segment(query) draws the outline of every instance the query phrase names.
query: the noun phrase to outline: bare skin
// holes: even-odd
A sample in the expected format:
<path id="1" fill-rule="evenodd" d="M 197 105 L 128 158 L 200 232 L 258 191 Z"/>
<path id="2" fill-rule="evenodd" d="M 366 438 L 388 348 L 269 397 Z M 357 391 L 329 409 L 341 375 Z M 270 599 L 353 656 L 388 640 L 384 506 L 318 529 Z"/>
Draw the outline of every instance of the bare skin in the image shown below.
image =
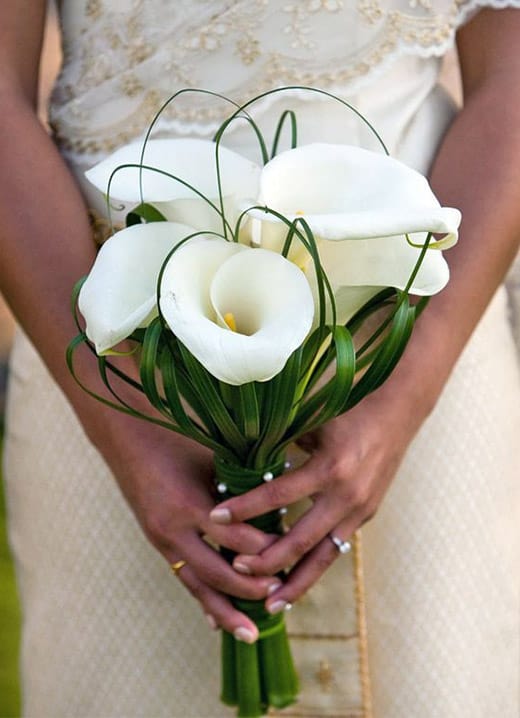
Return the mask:
<path id="1" fill-rule="evenodd" d="M 74 408 L 88 436 L 107 461 L 147 537 L 171 564 L 182 558 L 189 563 L 177 575 L 218 624 L 250 641 L 257 637 L 257 628 L 247 617 L 235 610 L 224 594 L 259 599 L 266 597 L 271 586 L 280 584 L 278 579 L 241 577 L 201 538 L 203 534 L 220 544 L 241 552 L 257 553 L 273 539 L 247 525 L 217 526 L 209 520 L 209 511 L 216 505 L 211 491 L 212 459 L 210 453 L 184 438 L 105 408 L 88 397 L 74 382 L 64 361 L 65 347 L 76 332 L 69 309 L 71 290 L 76 280 L 88 271 L 96 254 L 83 201 L 72 177 L 35 115 L 37 76 L 46 4 L 44 0 L 6 0 L 0 4 L 0 101 L 3 111 L 0 120 L 0 153 L 2 157 L 0 200 L 0 286 L 13 311 Z M 94 359 L 85 352 L 78 359 L 78 371 L 87 385 L 104 394 Z"/>
<path id="2" fill-rule="evenodd" d="M 462 208 L 465 226 L 459 245 L 448 254 L 453 276 L 449 288 L 436 298 L 420 321 L 403 361 L 388 383 L 347 415 L 335 420 L 306 441 L 314 453 L 304 467 L 243 497 L 225 503 L 230 516 L 210 512 L 216 505 L 210 489 L 212 456 L 192 442 L 102 407 L 82 393 L 70 377 L 63 358 L 64 348 L 75 331 L 68 309 L 71 288 L 76 279 L 87 272 L 95 255 L 82 198 L 56 149 L 35 118 L 36 79 L 44 17 L 44 0 L 4 0 L 0 8 L 0 98 L 5 109 L 0 121 L 0 150 L 2 154 L 0 286 L 17 316 L 73 406 L 87 434 L 108 463 L 147 537 L 171 564 L 181 558 L 188 562 L 178 576 L 217 624 L 251 642 L 258 633 L 252 621 L 234 609 L 224 594 L 263 599 L 277 582 L 273 577 L 278 568 L 297 563 L 285 584 L 269 596 L 267 607 L 295 601 L 313 584 L 338 555 L 327 534 L 331 531 L 345 539 L 375 512 L 413 436 L 433 406 L 456 359 L 515 254 L 520 227 L 517 198 L 520 185 L 520 171 L 514 159 L 520 149 L 520 63 L 516 47 L 520 33 L 520 13 L 512 10 L 482 12 L 458 34 L 467 104 L 446 137 L 432 169 L 432 183 L 442 203 Z M 305 496 L 314 496 L 314 506 L 290 533 L 276 542 L 243 523 L 245 519 Z M 253 576 L 234 571 L 201 538 L 202 533 L 239 553 L 235 567 L 246 566 Z M 80 359 L 80 371 L 86 382 L 103 394 L 95 362 L 86 353 Z M 492 236 L 493 252 L 487 250 Z"/>
<path id="3" fill-rule="evenodd" d="M 283 567 L 295 565 L 284 585 L 269 598 L 266 605 L 276 612 L 301 597 L 339 555 L 327 534 L 346 539 L 376 512 L 415 433 L 430 413 L 460 353 L 517 252 L 520 235 L 520 169 L 517 158 L 520 152 L 520 12 L 516 10 L 483 10 L 457 34 L 466 104 L 446 135 L 431 169 L 431 183 L 442 204 L 462 209 L 463 219 L 459 244 L 446 254 L 452 272 L 448 287 L 430 302 L 397 369 L 386 384 L 347 414 L 332 421 L 304 442 L 312 453 L 305 466 L 251 492 L 222 504 L 211 514 L 216 522 L 241 521 L 312 495 L 314 505 L 283 538 L 258 555 L 237 555 L 233 566 L 243 574 L 272 575 Z"/>

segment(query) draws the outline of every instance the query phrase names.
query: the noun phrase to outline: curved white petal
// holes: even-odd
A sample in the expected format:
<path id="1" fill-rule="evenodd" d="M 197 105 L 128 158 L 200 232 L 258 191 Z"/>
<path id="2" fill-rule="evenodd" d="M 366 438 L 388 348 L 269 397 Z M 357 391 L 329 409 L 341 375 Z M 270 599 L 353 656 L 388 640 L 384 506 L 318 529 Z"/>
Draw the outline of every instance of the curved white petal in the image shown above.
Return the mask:
<path id="1" fill-rule="evenodd" d="M 320 242 L 319 249 L 321 261 L 329 279 L 335 286 L 391 286 L 402 289 L 407 285 L 420 254 L 420 250 L 409 245 L 402 236 L 366 240 L 347 240 L 340 242 Z M 410 289 L 412 294 L 427 295 L 438 293 L 449 280 L 449 270 L 445 260 L 440 252 L 426 252 L 424 259 Z"/>
<path id="2" fill-rule="evenodd" d="M 171 325 L 169 320 L 170 312 L 194 311 L 208 317 L 212 320 L 216 320 L 216 315 L 211 303 L 210 293 L 211 283 L 216 272 L 223 262 L 235 254 L 247 250 L 246 246 L 233 242 L 229 242 L 221 239 L 198 237 L 187 243 L 171 256 L 163 272 L 160 290 L 160 307 L 167 321 Z"/>
<path id="3" fill-rule="evenodd" d="M 421 174 L 395 159 L 382 154 L 347 145 L 311 144 L 281 153 L 263 168 L 260 180 L 260 202 L 281 213 L 291 220 L 298 216 L 303 216 L 317 237 L 333 240 L 390 236 L 424 231 L 445 234 L 442 242 L 435 243 L 436 248 L 447 248 L 456 242 L 461 216 L 458 210 L 440 206 L 427 181 Z M 279 223 L 275 216 L 252 210 L 253 217 L 268 223 Z"/>
<path id="4" fill-rule="evenodd" d="M 211 245 L 226 244 L 220 240 L 190 242 L 173 256 L 164 273 L 160 301 L 161 309 L 172 330 L 209 372 L 220 380 L 236 386 L 253 381 L 266 381 L 281 371 L 291 353 L 302 343 L 311 326 L 314 312 L 312 295 L 306 278 L 296 266 L 279 255 L 265 250 L 251 249 L 235 244 L 235 250 L 216 268 L 212 277 L 203 269 L 204 278 L 196 292 L 184 279 L 188 268 L 199 266 L 199 260 L 204 263 Z M 223 319 L 229 312 L 234 316 L 237 331 L 230 330 Z"/>
<path id="5" fill-rule="evenodd" d="M 222 225 L 218 214 L 187 185 L 191 185 L 218 206 L 219 191 L 218 187 L 215 143 L 206 139 L 153 139 L 147 143 L 142 164 L 160 171 L 147 170 L 127 167 L 117 170 L 123 164 L 141 164 L 142 142 L 135 142 L 121 148 L 86 172 L 87 179 L 103 193 L 107 194 L 110 177 L 115 170 L 110 187 L 110 198 L 134 205 L 141 202 L 140 176 L 142 180 L 143 200 L 158 205 L 167 219 L 183 222 L 202 230 L 211 230 Z M 220 145 L 219 158 L 223 196 L 226 204 L 226 215 L 229 221 L 235 221 L 237 199 L 257 195 L 260 167 L 242 156 Z M 165 172 L 180 178 L 182 183 L 161 173 Z"/>
<path id="6" fill-rule="evenodd" d="M 445 235 L 439 240 L 431 242 L 430 249 L 447 249 L 454 245 L 458 238 L 457 230 L 460 223 L 461 215 L 458 209 L 451 208 L 434 207 L 429 209 L 419 210 L 408 209 L 405 213 L 401 210 L 383 209 L 376 211 L 314 215 L 304 217 L 316 237 L 321 237 L 333 241 L 351 239 L 364 239 L 388 237 L 408 234 L 413 243 L 420 243 L 414 235 L 425 231 Z"/>
<path id="7" fill-rule="evenodd" d="M 158 222 L 132 226 L 118 232 L 107 240 L 100 249 L 93 266 L 80 292 L 78 304 L 81 313 L 86 321 L 86 334 L 95 343 L 97 354 L 102 354 L 130 335 L 136 328 L 147 325 L 156 313 L 156 284 L 161 267 L 170 250 L 187 236 L 193 233 L 193 228 L 185 225 L 167 222 Z"/>
<path id="8" fill-rule="evenodd" d="M 336 302 L 338 323 L 344 323 L 369 299 L 384 287 L 395 287 L 403 290 L 408 283 L 420 254 L 420 250 L 409 245 L 403 236 L 396 236 L 366 240 L 346 240 L 341 242 L 323 241 L 319 243 L 320 260 L 334 291 Z M 429 296 L 441 291 L 449 279 L 449 268 L 441 252 L 427 251 L 417 274 L 409 290 L 412 295 Z M 311 284 L 315 286 L 314 270 L 310 264 L 308 271 Z"/>

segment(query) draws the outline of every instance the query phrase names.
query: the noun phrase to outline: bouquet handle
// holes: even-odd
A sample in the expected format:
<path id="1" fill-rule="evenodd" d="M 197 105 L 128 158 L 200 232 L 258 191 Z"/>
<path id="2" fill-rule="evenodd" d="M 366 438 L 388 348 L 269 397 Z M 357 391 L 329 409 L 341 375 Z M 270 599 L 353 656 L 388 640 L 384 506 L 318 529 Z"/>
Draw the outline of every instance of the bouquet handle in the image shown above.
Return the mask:
<path id="1" fill-rule="evenodd" d="M 237 640 L 227 632 L 222 632 L 222 681 L 221 700 L 226 704 L 238 707 L 237 715 L 241 718 L 256 718 L 265 714 L 270 707 L 283 708 L 295 702 L 299 686 L 290 648 L 283 614 L 271 615 L 265 610 L 264 602 L 241 599 L 233 599 L 234 606 L 254 621 L 259 631 L 259 639 L 251 645 Z M 222 500 L 244 493 L 262 484 L 266 475 L 274 477 L 283 472 L 283 462 L 260 470 L 245 468 L 215 458 L 216 479 Z M 276 510 L 248 522 L 265 532 L 282 534 L 283 530 L 280 514 Z M 222 554 L 230 564 L 236 554 L 222 548 Z"/>

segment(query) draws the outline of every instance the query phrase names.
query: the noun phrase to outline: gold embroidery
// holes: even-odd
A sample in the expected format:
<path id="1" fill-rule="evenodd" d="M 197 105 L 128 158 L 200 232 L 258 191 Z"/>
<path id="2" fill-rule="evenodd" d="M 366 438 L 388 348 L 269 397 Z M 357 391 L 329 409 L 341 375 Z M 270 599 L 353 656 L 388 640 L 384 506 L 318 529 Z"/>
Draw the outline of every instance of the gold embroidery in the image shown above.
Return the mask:
<path id="1" fill-rule="evenodd" d="M 153 49 L 151 45 L 145 42 L 142 38 L 138 38 L 138 40 L 133 44 L 129 47 L 128 52 L 129 57 L 132 65 L 136 65 L 144 61 L 153 54 Z"/>
<path id="2" fill-rule="evenodd" d="M 312 640 L 335 641 L 350 641 L 358 638 L 358 633 L 348 634 L 337 633 L 333 634 L 323 633 L 309 633 L 311 632 L 299 633 L 288 630 L 288 635 L 291 639 L 298 640 Z M 302 605 L 303 598 L 298 601 L 298 605 Z"/>
<path id="3" fill-rule="evenodd" d="M 102 10 L 101 0 L 87 0 L 85 8 L 85 12 L 86 16 L 92 19 L 96 19 L 101 16 Z"/>
<path id="4" fill-rule="evenodd" d="M 330 663 L 326 660 L 320 660 L 319 667 L 316 673 L 317 680 L 321 687 L 324 692 L 330 692 L 332 689 L 334 681 L 334 675 Z"/>
<path id="5" fill-rule="evenodd" d="M 130 142 L 142 133 L 144 127 L 150 124 L 157 110 L 163 100 L 155 91 L 150 91 L 132 114 L 130 112 L 123 123 L 118 123 L 113 127 L 104 128 L 105 138 L 90 139 L 77 134 L 75 140 L 69 140 L 63 124 L 59 122 L 51 122 L 50 125 L 54 135 L 62 148 L 82 154 L 110 153 L 122 145 Z"/>
<path id="6" fill-rule="evenodd" d="M 95 209 L 88 209 L 88 215 L 94 241 L 96 245 L 100 246 L 111 236 L 116 232 L 123 229 L 124 225 L 117 223 L 113 224 L 108 220 L 100 215 Z"/>
<path id="7" fill-rule="evenodd" d="M 373 718 L 369 666 L 366 609 L 365 588 L 363 570 L 362 541 L 361 531 L 357 531 L 353 537 L 353 553 L 357 620 L 359 633 L 358 639 L 359 653 L 359 668 L 363 707 L 363 718 Z"/>
<path id="8" fill-rule="evenodd" d="M 128 75 L 121 78 L 121 87 L 124 94 L 130 97 L 135 97 L 141 93 L 144 89 L 139 79 L 134 75 Z"/>
<path id="9" fill-rule="evenodd" d="M 249 65 L 255 62 L 255 61 L 261 54 L 259 41 L 249 34 L 244 37 L 239 39 L 236 46 L 238 55 L 240 56 L 244 64 Z"/>
<path id="10" fill-rule="evenodd" d="M 358 8 L 361 14 L 368 23 L 374 24 L 381 20 L 383 16 L 383 11 L 380 4 L 377 0 L 359 0 Z"/>
<path id="11" fill-rule="evenodd" d="M 444 10 L 432 10 L 432 0 L 391 0 L 392 11 L 387 0 L 306 0 L 299 2 L 275 3 L 271 0 L 199 0 L 195 3 L 171 3 L 166 0 L 134 0 L 125 11 L 105 7 L 102 0 L 85 0 L 82 25 L 78 29 L 81 40 L 65 33 L 64 44 L 65 63 L 51 104 L 51 118 L 59 144 L 70 151 L 95 155 L 102 154 L 142 134 L 153 116 L 149 101 L 150 95 L 156 98 L 155 111 L 177 87 L 214 87 L 239 103 L 275 86 L 291 84 L 316 86 L 325 89 L 347 88 L 354 82 L 369 76 L 372 71 L 404 45 L 416 50 L 443 47 L 450 40 L 466 0 L 441 0 Z M 188 102 L 174 103 L 164 114 L 165 125 L 176 131 L 190 131 L 193 123 L 210 131 L 227 116 L 230 106 L 199 96 Z M 337 42 L 343 36 L 341 23 L 354 22 L 366 27 L 367 40 L 354 47 L 348 42 Z M 103 111 L 113 112 L 118 89 L 130 104 L 120 103 L 121 115 L 104 118 Z M 223 69 L 231 67 L 232 57 L 237 61 L 237 73 L 242 79 L 233 84 Z M 331 55 L 316 53 L 329 36 L 335 44 Z M 249 74 L 238 70 L 239 66 L 251 69 Z"/>

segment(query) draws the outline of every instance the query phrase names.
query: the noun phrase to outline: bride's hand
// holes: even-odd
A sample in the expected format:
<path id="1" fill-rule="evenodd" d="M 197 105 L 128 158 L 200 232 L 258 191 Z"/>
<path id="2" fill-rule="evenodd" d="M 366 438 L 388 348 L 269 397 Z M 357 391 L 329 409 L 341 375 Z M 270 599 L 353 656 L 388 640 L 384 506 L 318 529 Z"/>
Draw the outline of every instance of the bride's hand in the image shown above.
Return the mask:
<path id="1" fill-rule="evenodd" d="M 346 414 L 331 421 L 301 443 L 312 454 L 304 465 L 244 495 L 222 503 L 210 515 L 215 522 L 233 524 L 309 497 L 313 505 L 291 528 L 288 533 L 258 555 L 243 554 L 236 557 L 233 565 L 236 571 L 245 575 L 273 575 L 289 566 L 293 567 L 282 587 L 268 598 L 266 605 L 271 612 L 278 612 L 302 596 L 319 578 L 340 554 L 331 536 L 347 542 L 359 527 L 374 515 L 397 469 L 408 444 L 417 428 L 415 418 L 403 414 L 401 421 L 398 408 L 375 393 Z"/>
<path id="2" fill-rule="evenodd" d="M 193 442 L 161 430 L 155 434 L 153 426 L 147 437 L 153 436 L 155 444 L 151 445 L 149 437 L 146 453 L 139 447 L 121 463 L 121 471 L 116 470 L 121 488 L 148 538 L 170 565 L 186 561 L 175 573 L 189 591 L 200 603 L 210 625 L 222 627 L 246 642 L 254 641 L 259 633 L 251 620 L 235 609 L 227 595 L 251 599 L 264 599 L 273 588 L 281 585 L 280 579 L 273 577 L 249 577 L 238 574 L 203 537 L 235 551 L 251 554 L 258 553 L 272 542 L 273 538 L 246 524 L 236 523 L 231 526 L 220 526 L 209 521 L 209 513 L 216 503 L 213 492 L 213 466 L 211 454 Z"/>
<path id="3" fill-rule="evenodd" d="M 375 512 L 413 435 L 435 403 L 450 372 L 518 250 L 519 227 L 518 194 L 520 171 L 516 160 L 520 147 L 520 64 L 518 50 L 520 14 L 516 9 L 484 9 L 458 31 L 457 39 L 464 91 L 464 106 L 442 140 L 430 172 L 432 186 L 442 204 L 460 208 L 464 218 L 459 243 L 449 251 L 450 281 L 445 290 L 433 298 L 415 328 L 409 344 L 391 378 L 375 393 L 363 400 L 355 409 L 323 428 L 314 438 L 314 452 L 305 466 L 255 490 L 220 505 L 213 514 L 215 520 L 241 521 L 307 496 L 315 498 L 312 509 L 281 539 L 259 556 L 237 556 L 234 565 L 258 574 L 271 573 L 298 561 L 284 586 L 269 598 L 268 605 L 281 607 L 302 595 L 338 554 L 328 534 L 345 540 Z M 507 108 L 497 123 L 496 106 Z M 489 251 L 489 237 L 493 237 L 493 252 Z"/>

